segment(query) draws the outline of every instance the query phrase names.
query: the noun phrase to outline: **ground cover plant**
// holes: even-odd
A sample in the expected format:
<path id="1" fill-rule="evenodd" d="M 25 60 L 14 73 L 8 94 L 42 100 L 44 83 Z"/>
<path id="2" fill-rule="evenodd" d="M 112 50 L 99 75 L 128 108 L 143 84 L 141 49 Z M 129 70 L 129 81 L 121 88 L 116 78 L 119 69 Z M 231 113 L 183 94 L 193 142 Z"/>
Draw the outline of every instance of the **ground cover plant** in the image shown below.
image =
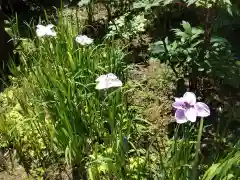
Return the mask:
<path id="1" fill-rule="evenodd" d="M 22 167 L 27 175 L 17 179 L 87 179 L 91 180 L 106 179 L 182 179 L 200 179 L 209 180 L 240 179 L 239 108 L 239 100 L 240 71 L 238 53 L 232 46 L 231 42 L 219 36 L 224 24 L 233 25 L 228 17 L 238 19 L 238 2 L 226 0 L 140 1 L 107 1 L 71 1 L 68 8 L 62 1 L 60 7 L 51 16 L 48 12 L 34 20 L 22 23 L 17 14 L 9 19 L 7 32 L 11 35 L 13 43 L 19 45 L 14 51 L 19 54 L 20 64 L 15 64 L 11 56 L 9 62 L 11 73 L 7 87 L 0 95 L 0 146 L 2 151 L 0 155 L 0 169 L 14 173 L 18 167 Z M 98 15 L 101 8 L 103 12 L 103 18 Z M 135 63 L 139 58 L 144 59 L 141 63 Z M 86 15 L 81 17 L 78 12 Z"/>

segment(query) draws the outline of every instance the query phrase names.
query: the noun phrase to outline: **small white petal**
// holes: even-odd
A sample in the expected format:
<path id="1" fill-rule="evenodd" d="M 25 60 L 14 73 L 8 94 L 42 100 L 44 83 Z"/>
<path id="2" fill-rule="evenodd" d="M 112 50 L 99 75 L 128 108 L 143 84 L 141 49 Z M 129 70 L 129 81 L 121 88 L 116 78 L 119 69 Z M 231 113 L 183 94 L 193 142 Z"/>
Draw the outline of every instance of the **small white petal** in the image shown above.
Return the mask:
<path id="1" fill-rule="evenodd" d="M 92 39 L 88 38 L 85 39 L 85 44 L 88 45 L 92 43 L 94 41 Z"/>
<path id="2" fill-rule="evenodd" d="M 105 82 L 98 82 L 95 88 L 99 90 L 106 89 L 108 88 L 107 83 Z"/>
<path id="3" fill-rule="evenodd" d="M 46 29 L 46 35 L 51 36 L 56 36 L 56 32 L 54 30 L 50 29 Z"/>
<path id="4" fill-rule="evenodd" d="M 106 75 L 107 79 L 109 79 L 114 80 L 119 78 L 115 75 L 116 74 L 111 73 L 107 74 Z"/>
<path id="5" fill-rule="evenodd" d="M 52 31 L 51 35 L 49 36 L 56 36 L 57 35 L 55 31 Z"/>
<path id="6" fill-rule="evenodd" d="M 76 42 L 77 42 L 82 45 L 88 45 L 93 43 L 93 39 L 89 38 L 85 35 L 79 35 L 75 38 Z"/>
<path id="7" fill-rule="evenodd" d="M 46 27 L 42 25 L 40 25 L 35 26 L 39 29 L 44 29 Z"/>
<path id="8" fill-rule="evenodd" d="M 36 33 L 38 37 L 42 37 L 42 36 L 46 35 L 45 29 L 38 29 L 37 28 Z"/>
<path id="9" fill-rule="evenodd" d="M 111 80 L 108 82 L 108 86 L 109 88 L 112 87 L 121 87 L 123 85 L 121 81 L 122 80 L 117 79 L 115 80 Z"/>
<path id="10" fill-rule="evenodd" d="M 196 103 L 196 95 L 194 93 L 190 92 L 186 92 L 183 97 L 187 103 L 189 103 L 191 105 L 195 105 Z"/>
<path id="11" fill-rule="evenodd" d="M 83 40 L 79 37 L 75 37 L 77 38 L 75 39 L 77 43 L 81 43 L 82 41 Z"/>
<path id="12" fill-rule="evenodd" d="M 107 77 L 106 75 L 102 75 L 100 76 L 95 80 L 96 82 L 105 81 Z"/>
<path id="13" fill-rule="evenodd" d="M 52 24 L 48 24 L 46 27 L 46 28 L 51 29 L 55 26 Z"/>
<path id="14" fill-rule="evenodd" d="M 182 98 L 178 98 L 176 97 L 174 98 L 176 102 L 180 101 L 184 101 L 184 98 L 180 97 Z"/>

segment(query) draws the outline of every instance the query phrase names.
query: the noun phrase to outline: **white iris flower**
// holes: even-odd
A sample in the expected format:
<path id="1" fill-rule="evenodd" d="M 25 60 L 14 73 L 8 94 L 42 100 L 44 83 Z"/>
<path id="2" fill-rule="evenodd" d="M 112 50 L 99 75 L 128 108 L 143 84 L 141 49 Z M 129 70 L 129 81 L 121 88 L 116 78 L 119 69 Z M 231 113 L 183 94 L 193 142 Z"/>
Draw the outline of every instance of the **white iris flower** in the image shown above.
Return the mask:
<path id="1" fill-rule="evenodd" d="M 38 37 L 49 36 L 56 36 L 56 34 L 55 30 L 51 29 L 55 26 L 52 24 L 50 24 L 46 26 L 41 25 L 37 25 L 37 28 L 36 33 Z"/>
<path id="2" fill-rule="evenodd" d="M 89 45 L 93 43 L 93 39 L 90 38 L 85 35 L 78 35 L 76 38 L 76 42 L 84 46 L 87 45 Z"/>
<path id="3" fill-rule="evenodd" d="M 102 75 L 96 79 L 97 85 L 96 84 L 96 89 L 100 90 L 103 89 L 107 89 L 113 87 L 121 87 L 123 85 L 121 81 L 122 80 L 119 80 L 117 76 L 112 73 L 108 73 L 110 74 Z"/>

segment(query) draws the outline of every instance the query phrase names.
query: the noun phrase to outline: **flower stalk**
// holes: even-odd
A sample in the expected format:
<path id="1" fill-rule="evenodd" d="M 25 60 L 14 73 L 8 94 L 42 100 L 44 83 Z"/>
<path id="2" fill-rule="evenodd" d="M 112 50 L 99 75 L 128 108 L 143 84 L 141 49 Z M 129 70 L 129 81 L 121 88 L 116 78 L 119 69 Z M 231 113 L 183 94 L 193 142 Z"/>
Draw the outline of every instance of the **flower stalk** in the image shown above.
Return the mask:
<path id="1" fill-rule="evenodd" d="M 196 180 L 197 176 L 197 170 L 199 158 L 198 154 L 199 156 L 199 153 L 201 144 L 201 140 L 203 129 L 203 118 L 201 118 L 200 123 L 198 134 L 197 139 L 196 149 L 195 153 L 195 157 L 193 165 L 193 170 L 192 179 L 195 180 Z"/>

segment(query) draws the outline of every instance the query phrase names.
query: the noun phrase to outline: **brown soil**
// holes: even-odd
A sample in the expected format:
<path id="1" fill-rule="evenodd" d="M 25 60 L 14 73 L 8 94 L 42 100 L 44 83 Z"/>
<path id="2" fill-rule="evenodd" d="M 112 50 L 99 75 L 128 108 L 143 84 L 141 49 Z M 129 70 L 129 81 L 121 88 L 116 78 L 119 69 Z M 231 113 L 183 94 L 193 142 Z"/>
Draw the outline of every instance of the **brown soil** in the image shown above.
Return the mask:
<path id="1" fill-rule="evenodd" d="M 16 167 L 13 171 L 14 172 L 10 172 L 5 170 L 6 171 L 1 171 L 0 174 L 0 180 L 29 180 L 29 179 L 26 174 L 24 169 L 20 166 Z"/>
<path id="2" fill-rule="evenodd" d="M 132 80 L 131 82 L 135 89 L 133 93 L 132 103 L 136 106 L 142 115 L 144 119 L 150 122 L 156 127 L 163 132 L 163 135 L 166 135 L 167 131 L 167 125 L 174 119 L 172 116 L 172 108 L 171 106 L 173 97 L 174 97 L 173 93 L 174 85 L 176 80 L 174 75 L 170 68 L 166 65 L 160 63 L 160 60 L 156 59 L 151 59 L 148 61 L 149 65 L 148 66 L 142 65 L 133 65 L 131 73 Z"/>

